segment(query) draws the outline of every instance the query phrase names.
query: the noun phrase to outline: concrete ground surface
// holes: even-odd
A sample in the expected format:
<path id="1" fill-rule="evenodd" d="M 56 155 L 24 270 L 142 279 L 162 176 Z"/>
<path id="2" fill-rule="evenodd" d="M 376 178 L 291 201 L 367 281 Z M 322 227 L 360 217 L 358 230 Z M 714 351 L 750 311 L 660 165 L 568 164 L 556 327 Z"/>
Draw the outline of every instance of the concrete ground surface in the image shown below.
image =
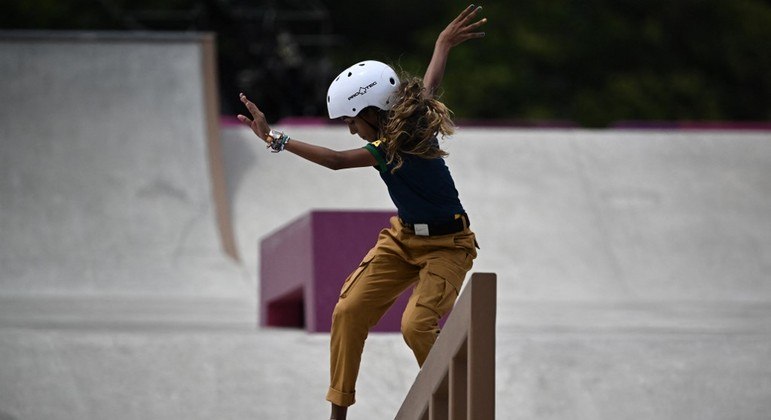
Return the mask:
<path id="1" fill-rule="evenodd" d="M 230 260 L 220 251 L 206 165 L 197 49 L 184 43 L 112 43 L 100 46 L 0 43 L 0 90 L 7 93 L 0 114 L 0 419 L 327 419 L 328 336 L 295 330 L 256 329 L 257 244 L 262 237 L 313 208 L 384 209 L 393 208 L 374 168 L 334 172 L 306 163 L 288 153 L 269 154 L 246 128 L 223 125 L 222 141 L 230 204 L 241 262 Z M 771 404 L 771 133 L 746 131 L 653 131 L 488 129 L 463 127 L 443 144 L 450 153 L 448 161 L 482 249 L 473 270 L 498 272 L 497 371 L 497 417 L 501 419 L 767 419 Z M 374 334 L 368 339 L 351 419 L 392 419 L 419 369 L 399 334 Z M 334 148 L 352 148 L 364 145 L 344 127 L 278 126 L 291 136 Z"/>

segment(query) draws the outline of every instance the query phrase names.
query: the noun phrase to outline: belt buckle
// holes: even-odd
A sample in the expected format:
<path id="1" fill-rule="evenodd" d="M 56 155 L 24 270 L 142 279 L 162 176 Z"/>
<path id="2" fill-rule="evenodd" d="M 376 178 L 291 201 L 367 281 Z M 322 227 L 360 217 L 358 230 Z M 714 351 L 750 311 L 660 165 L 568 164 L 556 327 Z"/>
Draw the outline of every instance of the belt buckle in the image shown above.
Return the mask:
<path id="1" fill-rule="evenodd" d="M 413 227 L 416 236 L 429 236 L 429 225 L 427 224 L 414 224 Z"/>

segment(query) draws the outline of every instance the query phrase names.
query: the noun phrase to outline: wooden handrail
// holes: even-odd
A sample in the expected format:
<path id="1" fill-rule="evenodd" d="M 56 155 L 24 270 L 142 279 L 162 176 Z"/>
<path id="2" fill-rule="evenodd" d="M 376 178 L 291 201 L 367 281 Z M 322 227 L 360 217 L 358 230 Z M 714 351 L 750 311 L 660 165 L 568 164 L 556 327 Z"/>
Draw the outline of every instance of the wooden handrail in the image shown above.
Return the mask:
<path id="1" fill-rule="evenodd" d="M 474 273 L 458 299 L 439 337 L 430 352 L 395 418 L 397 420 L 493 420 L 495 416 L 495 328 L 496 306 L 496 275 L 492 273 Z"/>

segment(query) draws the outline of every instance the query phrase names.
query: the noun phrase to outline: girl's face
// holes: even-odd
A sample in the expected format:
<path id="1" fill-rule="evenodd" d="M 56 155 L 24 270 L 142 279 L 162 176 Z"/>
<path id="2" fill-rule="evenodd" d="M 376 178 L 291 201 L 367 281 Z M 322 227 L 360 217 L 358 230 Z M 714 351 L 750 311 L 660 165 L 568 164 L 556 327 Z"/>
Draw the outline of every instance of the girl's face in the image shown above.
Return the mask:
<path id="1" fill-rule="evenodd" d="M 377 130 L 374 128 L 377 123 L 377 115 L 373 112 L 367 112 L 371 110 L 366 110 L 355 117 L 343 117 L 342 120 L 347 124 L 351 134 L 356 134 L 363 139 L 370 142 L 377 140 Z"/>

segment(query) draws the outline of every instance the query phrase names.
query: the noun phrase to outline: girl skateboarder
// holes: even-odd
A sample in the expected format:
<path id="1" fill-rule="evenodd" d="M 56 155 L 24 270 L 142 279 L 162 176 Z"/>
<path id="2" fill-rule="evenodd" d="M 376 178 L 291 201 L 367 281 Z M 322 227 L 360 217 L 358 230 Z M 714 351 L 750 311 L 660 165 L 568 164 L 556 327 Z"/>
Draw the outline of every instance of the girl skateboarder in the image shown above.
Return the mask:
<path id="1" fill-rule="evenodd" d="M 423 79 L 408 77 L 399 78 L 391 66 L 375 61 L 358 62 L 344 71 L 330 84 L 327 99 L 329 118 L 340 118 L 348 125 L 349 131 L 368 142 L 363 148 L 337 151 L 297 140 L 270 128 L 262 112 L 241 93 L 240 97 L 252 117 L 238 115 L 238 119 L 250 128 L 274 152 L 288 151 L 312 162 L 335 170 L 371 166 L 378 170 L 398 211 L 398 217 L 391 218 L 391 227 L 382 231 L 375 245 L 364 257 L 358 268 L 345 280 L 334 312 L 331 333 L 331 380 L 326 399 L 332 403 L 332 419 L 345 420 L 347 407 L 355 403 L 355 385 L 365 341 L 369 331 L 403 291 L 415 285 L 403 316 L 401 328 L 405 340 L 421 367 L 439 333 L 438 320 L 450 310 L 477 253 L 474 233 L 470 229 L 469 218 L 462 206 L 437 138 L 452 134 L 453 126 L 449 109 L 434 96 L 441 82 L 450 50 L 464 41 L 485 36 L 477 30 L 487 19 L 474 20 L 481 7 L 470 5 L 438 35 L 432 57 Z"/>

